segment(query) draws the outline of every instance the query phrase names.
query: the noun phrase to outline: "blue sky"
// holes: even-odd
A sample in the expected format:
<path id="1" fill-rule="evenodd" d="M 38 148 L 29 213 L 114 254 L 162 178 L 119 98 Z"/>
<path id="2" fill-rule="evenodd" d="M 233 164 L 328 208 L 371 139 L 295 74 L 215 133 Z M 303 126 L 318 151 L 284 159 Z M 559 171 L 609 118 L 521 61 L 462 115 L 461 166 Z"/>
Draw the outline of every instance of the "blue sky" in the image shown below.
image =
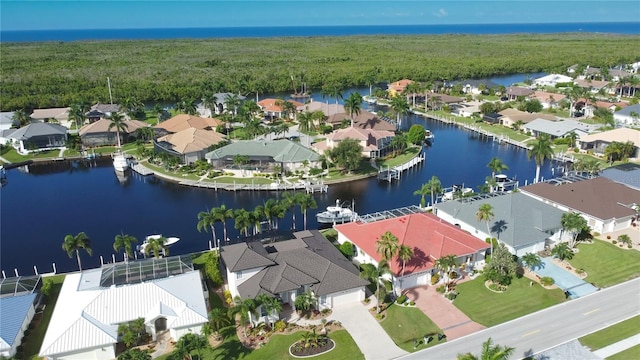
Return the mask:
<path id="1" fill-rule="evenodd" d="M 601 0 L 501 0 L 493 1 L 471 0 L 424 0 L 402 1 L 356 0 L 323 1 L 313 0 L 279 1 L 264 0 L 206 1 L 145 0 L 139 1 L 104 0 L 86 0 L 68 1 L 56 0 L 40 1 L 18 0 L 0 0 L 0 26 L 2 30 L 87 29 L 225 27 L 270 26 L 382 25 L 535 23 L 586 22 L 637 22 L 640 17 L 640 0 L 605 1 Z"/>

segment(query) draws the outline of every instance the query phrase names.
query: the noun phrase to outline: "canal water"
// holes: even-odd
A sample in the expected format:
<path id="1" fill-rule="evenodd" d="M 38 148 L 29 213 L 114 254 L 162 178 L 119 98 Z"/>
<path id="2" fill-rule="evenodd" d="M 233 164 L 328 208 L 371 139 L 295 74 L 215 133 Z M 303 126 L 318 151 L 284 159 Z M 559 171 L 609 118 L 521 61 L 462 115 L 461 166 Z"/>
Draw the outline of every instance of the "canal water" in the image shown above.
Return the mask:
<path id="1" fill-rule="evenodd" d="M 33 274 L 36 265 L 39 272 L 50 272 L 55 261 L 58 272 L 77 270 L 76 258 L 69 258 L 61 247 L 63 237 L 83 231 L 92 239 L 93 257 L 81 252 L 83 268 L 100 266 L 100 255 L 106 263 L 112 261 L 114 236 L 121 233 L 130 234 L 142 241 L 149 234 L 181 237 L 181 241 L 171 247 L 172 255 L 207 249 L 212 234 L 196 231 L 197 213 L 224 204 L 229 208 L 252 208 L 282 194 L 277 192 L 235 192 L 190 188 L 148 177 L 131 174 L 123 182 L 117 178 L 109 161 L 88 164 L 82 161 L 31 166 L 7 171 L 8 184 L 0 190 L 0 268 L 10 277 L 17 268 L 20 275 Z M 391 183 L 381 182 L 374 178 L 329 186 L 328 193 L 314 195 L 319 207 L 308 211 L 308 228 L 316 228 L 315 214 L 340 199 L 354 202 L 356 211 L 361 214 L 418 204 L 420 199 L 412 193 L 434 175 L 439 177 L 444 187 L 460 184 L 476 189 L 491 172 L 486 165 L 492 157 L 497 156 L 510 167 L 505 174 L 530 183 L 535 175 L 535 163 L 527 158 L 526 150 L 498 143 L 454 126 L 412 115 L 404 119 L 403 128 L 419 123 L 435 133 L 433 145 L 423 148 L 426 159 L 425 163 L 403 173 L 401 180 Z M 560 171 L 562 163 L 543 166 L 542 176 L 546 178 Z M 280 229 L 291 229 L 292 217 L 288 213 L 280 223 Z M 233 226 L 233 220 L 228 220 L 227 227 L 230 239 L 238 236 Z M 297 229 L 302 228 L 302 215 L 297 213 Z M 222 238 L 222 226 L 218 224 L 217 235 Z"/>

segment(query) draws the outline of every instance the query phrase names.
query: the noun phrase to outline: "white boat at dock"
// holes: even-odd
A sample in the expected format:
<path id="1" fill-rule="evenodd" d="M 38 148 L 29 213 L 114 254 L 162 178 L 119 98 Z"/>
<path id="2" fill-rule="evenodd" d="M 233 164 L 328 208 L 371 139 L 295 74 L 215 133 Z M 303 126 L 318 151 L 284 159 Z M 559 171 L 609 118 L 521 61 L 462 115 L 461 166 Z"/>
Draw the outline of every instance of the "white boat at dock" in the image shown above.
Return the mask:
<path id="1" fill-rule="evenodd" d="M 496 174 L 494 178 L 496 189 L 500 191 L 507 191 L 516 189 L 518 186 L 518 182 L 515 178 L 513 179 L 507 177 L 509 176 L 502 174 Z"/>
<path id="2" fill-rule="evenodd" d="M 155 235 L 150 235 L 146 237 L 144 242 L 141 244 L 137 246 L 137 250 L 144 255 L 146 246 L 149 244 L 150 240 L 155 240 L 159 239 L 163 236 L 159 234 L 153 234 Z M 164 246 L 168 247 L 175 244 L 176 243 L 181 239 L 177 237 L 167 237 Z"/>
<path id="3" fill-rule="evenodd" d="M 425 129 L 425 141 L 427 142 L 431 142 L 435 137 L 435 136 L 429 129 Z"/>
<path id="4" fill-rule="evenodd" d="M 464 187 L 464 184 L 456 184 L 458 185 L 454 185 L 450 188 L 447 188 L 443 194 L 442 199 L 443 201 L 448 200 L 452 200 L 455 198 L 459 198 L 471 193 L 473 193 L 473 189 L 472 188 Z"/>
<path id="5" fill-rule="evenodd" d="M 366 96 L 363 96 L 363 100 L 368 104 L 376 104 L 377 102 L 377 100 L 373 97 L 368 95 L 364 95 Z"/>
<path id="6" fill-rule="evenodd" d="M 129 167 L 129 161 L 125 154 L 120 152 L 116 153 L 115 152 L 112 156 L 114 169 L 119 172 L 125 172 Z"/>
<path id="7" fill-rule="evenodd" d="M 353 203 L 350 204 L 346 203 L 341 204 L 338 198 L 335 206 L 328 206 L 324 212 L 319 213 L 316 215 L 318 223 L 329 224 L 345 223 L 354 221 L 356 219 L 357 215 L 353 208 Z"/>

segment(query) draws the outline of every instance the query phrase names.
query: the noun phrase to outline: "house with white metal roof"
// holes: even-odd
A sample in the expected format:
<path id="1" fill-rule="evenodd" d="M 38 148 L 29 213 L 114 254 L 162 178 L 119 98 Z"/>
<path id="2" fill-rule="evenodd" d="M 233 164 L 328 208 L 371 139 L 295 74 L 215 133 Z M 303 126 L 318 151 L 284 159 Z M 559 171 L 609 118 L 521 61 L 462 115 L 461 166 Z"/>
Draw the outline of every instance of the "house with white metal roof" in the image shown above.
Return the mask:
<path id="1" fill-rule="evenodd" d="M 186 264 L 183 268 L 184 272 L 167 267 L 166 271 L 156 271 L 155 268 L 162 268 L 166 259 L 160 259 L 162 263 L 152 263 L 158 259 L 145 260 L 118 264 L 67 275 L 63 284 L 50 322 L 45 335 L 39 355 L 51 360 L 66 359 L 112 359 L 116 357 L 116 344 L 119 340 L 117 332 L 118 326 L 143 317 L 146 331 L 155 340 L 159 333 L 167 331 L 175 342 L 186 333 L 200 333 L 202 325 L 208 322 L 202 279 L 199 271 L 193 271 Z M 159 278 L 159 272 L 165 277 Z"/>
<path id="2" fill-rule="evenodd" d="M 9 129 L 13 126 L 15 125 L 19 125 L 18 121 L 14 119 L 14 112 L 0 112 L 0 130 L 5 130 Z"/>
<path id="3" fill-rule="evenodd" d="M 533 81 L 534 85 L 541 87 L 549 86 L 554 87 L 559 83 L 573 83 L 573 78 L 565 75 L 557 74 L 551 74 L 538 78 Z"/>
<path id="4" fill-rule="evenodd" d="M 574 132 L 580 137 L 587 135 L 599 128 L 603 125 L 588 124 L 573 120 L 565 119 L 567 120 L 553 121 L 542 119 L 536 119 L 522 126 L 524 131 L 536 137 L 542 134 L 547 134 L 553 139 L 565 136 L 572 132 Z"/>

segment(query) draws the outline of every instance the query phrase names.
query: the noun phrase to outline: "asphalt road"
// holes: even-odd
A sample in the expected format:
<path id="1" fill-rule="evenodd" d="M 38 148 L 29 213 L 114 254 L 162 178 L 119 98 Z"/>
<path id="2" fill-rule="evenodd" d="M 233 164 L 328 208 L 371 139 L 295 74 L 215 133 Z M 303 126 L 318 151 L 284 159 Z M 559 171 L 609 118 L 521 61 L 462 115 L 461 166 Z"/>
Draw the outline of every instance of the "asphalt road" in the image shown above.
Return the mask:
<path id="1" fill-rule="evenodd" d="M 456 359 L 458 354 L 470 352 L 478 356 L 484 343 L 490 336 L 494 343 L 516 348 L 513 358 L 521 358 L 535 354 L 640 314 L 640 278 L 638 278 L 610 288 L 604 289 L 579 299 L 569 301 L 481 331 L 429 349 L 424 350 L 398 358 L 419 360 L 430 359 Z"/>

